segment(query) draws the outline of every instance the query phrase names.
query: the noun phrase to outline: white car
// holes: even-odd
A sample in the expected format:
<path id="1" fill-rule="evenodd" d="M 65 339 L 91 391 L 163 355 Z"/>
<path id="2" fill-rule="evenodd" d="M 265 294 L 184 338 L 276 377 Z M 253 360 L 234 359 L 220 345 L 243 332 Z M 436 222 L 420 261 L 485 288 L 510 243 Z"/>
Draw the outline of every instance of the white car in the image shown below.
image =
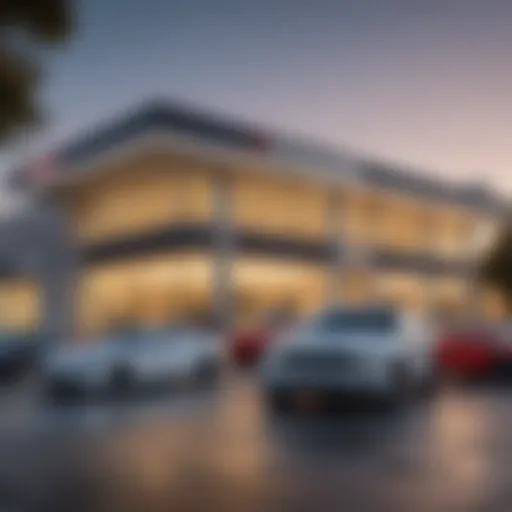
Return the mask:
<path id="1" fill-rule="evenodd" d="M 290 405 L 293 401 L 310 400 L 322 401 L 332 396 L 371 396 L 393 401 L 404 396 L 404 392 L 412 386 L 421 386 L 430 382 L 434 374 L 433 352 L 436 334 L 432 326 L 424 319 L 404 314 L 389 308 L 359 308 L 328 311 L 288 333 L 284 338 L 273 343 L 261 367 L 264 391 L 270 405 L 275 408 Z"/>
<path id="2" fill-rule="evenodd" d="M 181 382 L 210 382 L 216 377 L 220 364 L 220 344 L 214 335 L 202 331 L 182 328 L 170 328 L 150 331 L 135 331 L 115 334 L 90 344 L 78 346 L 63 346 L 56 349 L 46 358 L 43 372 L 47 391 L 52 395 L 73 392 L 109 392 L 124 393 L 146 385 Z"/>

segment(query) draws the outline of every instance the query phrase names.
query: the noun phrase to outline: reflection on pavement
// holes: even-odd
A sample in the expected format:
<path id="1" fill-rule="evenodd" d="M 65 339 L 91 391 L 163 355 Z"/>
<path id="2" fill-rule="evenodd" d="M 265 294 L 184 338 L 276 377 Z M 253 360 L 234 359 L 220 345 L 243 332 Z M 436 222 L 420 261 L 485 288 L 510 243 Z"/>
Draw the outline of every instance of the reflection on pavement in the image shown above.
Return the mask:
<path id="1" fill-rule="evenodd" d="M 271 416 L 262 408 L 256 387 L 250 378 L 241 380 L 216 392 L 156 400 L 152 403 L 86 406 L 67 409 L 36 409 L 25 434 L 0 439 L 0 499 L 17 501 L 22 510 L 155 510 L 234 510 L 239 511 L 328 509 L 333 510 L 476 510 L 508 504 L 509 464 L 512 447 L 507 426 L 511 424 L 512 410 L 509 406 L 511 391 L 447 390 L 429 403 L 416 404 L 411 410 L 396 414 L 372 413 L 318 417 L 307 415 Z M 36 429 L 36 424 L 45 424 L 45 428 Z"/>

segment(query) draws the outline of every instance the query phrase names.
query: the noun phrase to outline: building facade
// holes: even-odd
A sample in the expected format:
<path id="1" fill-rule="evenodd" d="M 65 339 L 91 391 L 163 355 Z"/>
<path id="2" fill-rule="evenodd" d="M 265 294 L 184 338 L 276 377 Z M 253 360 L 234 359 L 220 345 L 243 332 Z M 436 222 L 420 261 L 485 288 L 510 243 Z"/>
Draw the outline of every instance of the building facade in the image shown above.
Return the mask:
<path id="1" fill-rule="evenodd" d="M 493 318 L 505 314 L 499 296 L 475 280 L 475 241 L 481 233 L 491 232 L 503 220 L 504 200 L 481 188 L 456 186 L 419 175 L 336 153 L 327 149 L 265 133 L 260 130 L 172 106 L 155 104 L 141 109 L 12 174 L 12 185 L 30 192 L 38 204 L 50 206 L 61 213 L 62 234 L 61 255 L 63 263 L 43 280 L 54 292 L 41 292 L 52 304 L 46 306 L 54 324 L 71 322 L 74 332 L 86 336 L 110 329 L 116 322 L 128 320 L 138 324 L 162 324 L 189 317 L 214 317 L 225 326 L 247 321 L 277 309 L 287 309 L 303 316 L 328 305 L 385 302 L 413 311 L 436 311 L 453 317 L 476 313 Z"/>

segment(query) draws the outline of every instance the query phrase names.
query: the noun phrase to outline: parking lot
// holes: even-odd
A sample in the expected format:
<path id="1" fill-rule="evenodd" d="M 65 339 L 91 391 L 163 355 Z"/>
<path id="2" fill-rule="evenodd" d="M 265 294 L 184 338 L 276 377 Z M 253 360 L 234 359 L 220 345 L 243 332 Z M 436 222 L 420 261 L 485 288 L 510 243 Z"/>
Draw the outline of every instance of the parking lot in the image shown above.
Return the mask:
<path id="1" fill-rule="evenodd" d="M 512 386 L 445 387 L 433 399 L 412 405 L 404 411 L 340 410 L 328 415 L 306 413 L 271 416 L 262 407 L 255 375 L 228 373 L 216 390 L 199 391 L 187 390 L 145 400 L 56 406 L 41 402 L 35 378 L 2 390 L 2 416 L 0 422 L 0 510 L 33 511 L 88 510 L 227 510 L 248 511 L 271 510 L 475 510 L 510 511 L 512 396 Z"/>

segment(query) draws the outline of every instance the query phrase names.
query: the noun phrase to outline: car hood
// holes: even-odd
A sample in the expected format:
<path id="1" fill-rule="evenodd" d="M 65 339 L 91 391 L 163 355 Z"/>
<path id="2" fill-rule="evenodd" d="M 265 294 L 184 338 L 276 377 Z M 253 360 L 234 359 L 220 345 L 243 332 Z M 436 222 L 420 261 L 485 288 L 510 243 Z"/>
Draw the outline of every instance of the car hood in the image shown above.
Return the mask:
<path id="1" fill-rule="evenodd" d="M 278 355 L 283 355 L 296 352 L 307 353 L 321 353 L 352 352 L 364 355 L 385 355 L 395 353 L 399 346 L 396 340 L 396 335 L 376 334 L 367 334 L 353 333 L 339 334 L 321 333 L 311 330 L 306 329 L 287 334 L 289 335 L 274 347 L 273 352 Z"/>

